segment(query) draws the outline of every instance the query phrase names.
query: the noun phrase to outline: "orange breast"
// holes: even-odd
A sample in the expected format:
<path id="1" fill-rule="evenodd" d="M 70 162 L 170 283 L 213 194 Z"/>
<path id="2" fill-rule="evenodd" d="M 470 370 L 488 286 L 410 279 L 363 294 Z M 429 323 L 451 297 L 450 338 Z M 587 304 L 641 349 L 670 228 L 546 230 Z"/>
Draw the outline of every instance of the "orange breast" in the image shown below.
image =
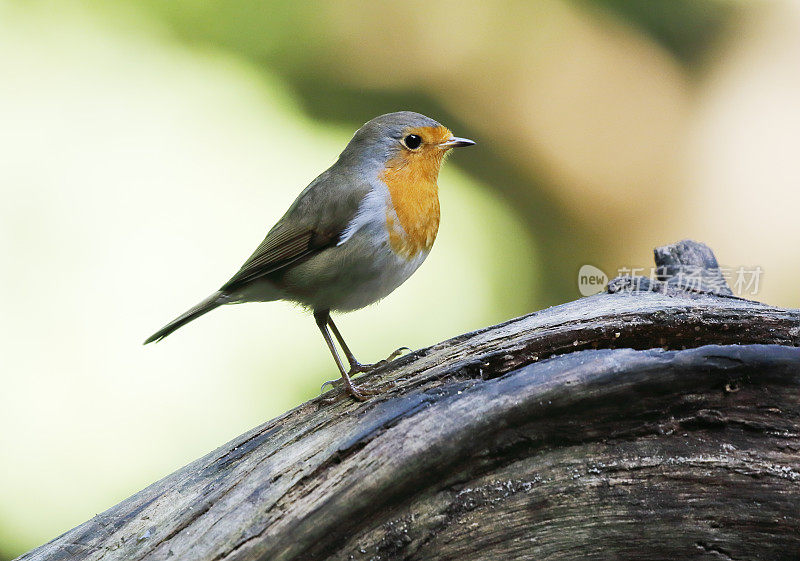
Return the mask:
<path id="1" fill-rule="evenodd" d="M 414 257 L 421 251 L 429 251 L 433 244 L 438 231 L 440 216 L 437 179 L 443 156 L 443 152 L 435 146 L 416 152 L 402 152 L 396 157 L 390 160 L 380 179 L 387 185 L 400 228 L 391 212 L 387 211 L 387 227 L 392 248 L 395 252 L 408 258 Z M 443 138 L 450 134 L 448 130 L 441 126 Z"/>

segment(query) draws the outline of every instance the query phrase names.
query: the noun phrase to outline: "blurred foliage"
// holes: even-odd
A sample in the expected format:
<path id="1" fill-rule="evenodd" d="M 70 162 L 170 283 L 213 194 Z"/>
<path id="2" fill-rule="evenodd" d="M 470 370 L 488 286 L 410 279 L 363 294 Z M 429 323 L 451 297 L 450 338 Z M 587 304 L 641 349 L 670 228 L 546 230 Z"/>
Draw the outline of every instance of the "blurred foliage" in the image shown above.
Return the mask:
<path id="1" fill-rule="evenodd" d="M 715 45 L 719 33 L 723 31 L 737 11 L 737 6 L 729 0 L 572 0 L 586 7 L 604 9 L 630 24 L 639 28 L 645 33 L 673 53 L 677 59 L 689 66 L 701 63 L 709 48 Z"/>

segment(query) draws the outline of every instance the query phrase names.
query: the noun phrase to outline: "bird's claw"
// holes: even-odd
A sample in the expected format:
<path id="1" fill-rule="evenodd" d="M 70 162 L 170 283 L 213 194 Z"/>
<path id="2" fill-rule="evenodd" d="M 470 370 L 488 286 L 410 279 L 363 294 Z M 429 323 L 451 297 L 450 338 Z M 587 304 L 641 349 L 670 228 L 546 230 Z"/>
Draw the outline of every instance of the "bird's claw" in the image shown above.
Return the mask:
<path id="1" fill-rule="evenodd" d="M 403 346 L 392 352 L 387 358 L 371 364 L 363 364 L 356 362 L 352 363 L 351 366 L 350 375 L 369 372 L 384 366 L 407 351 L 410 352 L 410 348 Z"/>
<path id="2" fill-rule="evenodd" d="M 385 360 L 380 362 L 386 363 L 390 362 L 401 355 L 405 352 L 412 352 L 411 348 L 403 346 L 397 349 L 390 354 Z"/>
<path id="3" fill-rule="evenodd" d="M 342 384 L 342 378 L 336 378 L 338 379 L 325 381 L 320 388 L 320 394 L 325 393 L 326 391 L 326 386 L 331 386 L 331 390 L 335 389 Z"/>
<path id="4" fill-rule="evenodd" d="M 344 377 L 334 380 L 330 380 L 323 383 L 320 389 L 320 394 L 325 393 L 326 386 L 330 386 L 331 390 L 337 389 L 341 386 L 344 386 L 346 392 L 358 401 L 365 401 L 369 395 L 377 395 L 396 386 L 395 382 L 391 381 L 373 387 L 365 385 L 356 385 L 351 383 L 346 383 Z M 411 352 L 410 348 L 403 346 L 392 352 L 387 358 L 372 364 L 363 364 L 353 361 L 347 376 L 350 377 L 365 373 L 370 372 L 386 365 L 405 352 Z M 322 401 L 328 402 L 332 402 L 335 398 L 327 398 Z"/>
<path id="5" fill-rule="evenodd" d="M 328 381 L 324 383 L 321 389 L 322 394 L 326 385 L 331 385 L 333 390 L 339 386 L 344 385 L 346 393 L 358 401 L 366 401 L 368 396 L 378 395 L 396 386 L 395 382 L 391 381 L 375 386 L 359 385 L 351 384 L 350 386 L 343 384 L 343 379 L 332 381 Z M 323 398 L 323 402 L 330 403 L 336 400 L 335 396 L 328 398 Z"/>
<path id="6" fill-rule="evenodd" d="M 396 382 L 390 381 L 384 383 L 372 386 L 362 385 L 357 386 L 353 385 L 345 388 L 348 394 L 360 401 L 365 401 L 369 395 L 370 396 L 378 395 L 396 386 Z"/>

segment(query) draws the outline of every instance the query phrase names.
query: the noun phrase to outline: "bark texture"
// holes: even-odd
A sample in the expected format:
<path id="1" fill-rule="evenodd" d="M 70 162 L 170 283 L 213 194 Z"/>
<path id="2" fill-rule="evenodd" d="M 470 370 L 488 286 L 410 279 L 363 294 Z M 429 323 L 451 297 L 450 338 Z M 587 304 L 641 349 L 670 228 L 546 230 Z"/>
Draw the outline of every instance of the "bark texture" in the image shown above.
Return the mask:
<path id="1" fill-rule="evenodd" d="M 710 250 L 701 244 L 683 242 L 655 251 L 660 273 L 656 279 L 613 279 L 607 292 L 522 317 L 414 352 L 369 376 L 371 384 L 395 380 L 395 388 L 365 403 L 355 403 L 336 389 L 248 432 L 27 555 L 21 559 L 361 560 L 630 559 L 782 560 L 800 558 L 800 317 L 800 311 L 780 309 L 731 296 Z M 679 278 L 688 271 L 697 282 Z"/>

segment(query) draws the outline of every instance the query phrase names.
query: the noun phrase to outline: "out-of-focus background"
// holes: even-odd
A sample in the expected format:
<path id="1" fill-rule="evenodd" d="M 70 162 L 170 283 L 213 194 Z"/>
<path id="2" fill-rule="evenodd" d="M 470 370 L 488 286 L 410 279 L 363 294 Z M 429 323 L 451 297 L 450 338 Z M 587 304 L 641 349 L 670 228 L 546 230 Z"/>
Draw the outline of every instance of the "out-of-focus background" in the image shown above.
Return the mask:
<path id="1" fill-rule="evenodd" d="M 677 0 L 542 0 L 535 2 L 283 2 L 228 0 L 0 1 L 0 470 L 0 559 L 10 558 L 74 526 L 229 439 L 319 393 L 320 384 L 337 374 L 311 317 L 285 303 L 222 308 L 155 346 L 140 346 L 145 337 L 228 279 L 303 187 L 333 161 L 358 126 L 378 114 L 403 109 L 424 112 L 479 144 L 450 157 L 440 179 L 443 220 L 435 249 L 419 272 L 380 305 L 340 318 L 340 326 L 362 361 L 375 361 L 400 344 L 418 348 L 461 333 L 578 297 L 577 270 L 588 263 L 613 276 L 621 269 L 652 266 L 651 248 L 688 237 L 708 242 L 731 275 L 748 272 L 743 295 L 781 306 L 799 307 L 800 227 L 800 3 L 791 1 Z"/>

